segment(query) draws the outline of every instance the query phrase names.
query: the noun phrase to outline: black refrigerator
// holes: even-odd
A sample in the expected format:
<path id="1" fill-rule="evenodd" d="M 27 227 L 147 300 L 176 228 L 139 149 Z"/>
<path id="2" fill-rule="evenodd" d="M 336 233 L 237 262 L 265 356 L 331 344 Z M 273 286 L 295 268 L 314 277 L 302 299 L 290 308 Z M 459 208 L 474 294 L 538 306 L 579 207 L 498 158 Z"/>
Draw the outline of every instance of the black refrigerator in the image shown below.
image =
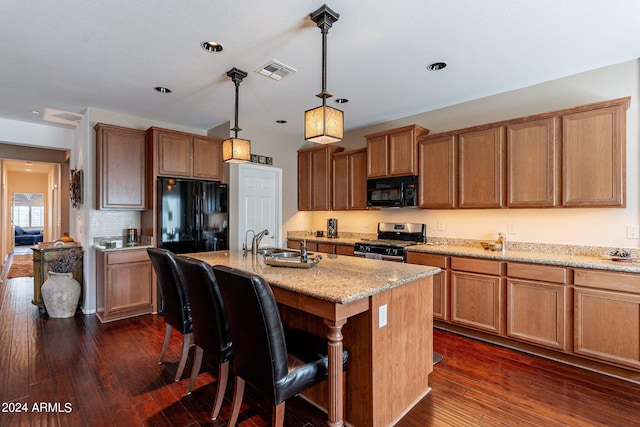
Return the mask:
<path id="1" fill-rule="evenodd" d="M 211 251 L 228 249 L 228 238 L 227 185 L 213 181 L 206 181 L 160 177 L 157 182 L 158 205 L 157 228 L 157 235 L 160 240 L 158 246 L 178 254 L 183 253 Z"/>

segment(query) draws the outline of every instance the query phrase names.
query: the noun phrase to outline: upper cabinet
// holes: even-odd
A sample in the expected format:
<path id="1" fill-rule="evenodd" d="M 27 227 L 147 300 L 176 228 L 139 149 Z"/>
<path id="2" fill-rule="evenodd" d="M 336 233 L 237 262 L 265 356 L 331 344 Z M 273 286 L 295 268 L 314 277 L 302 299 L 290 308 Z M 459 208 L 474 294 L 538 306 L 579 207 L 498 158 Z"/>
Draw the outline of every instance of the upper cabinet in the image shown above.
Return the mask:
<path id="1" fill-rule="evenodd" d="M 145 210 L 145 132 L 143 131 L 99 123 L 94 128 L 96 132 L 97 187 L 96 204 L 98 209 Z"/>
<path id="2" fill-rule="evenodd" d="M 183 177 L 188 178 L 222 181 L 223 177 L 223 167 L 221 146 L 222 141 L 216 138 L 202 136 L 153 127 L 147 130 L 147 136 L 149 140 L 149 145 L 153 147 L 155 171 L 157 176 Z"/>
<path id="3" fill-rule="evenodd" d="M 419 146 L 419 183 L 418 187 L 420 208 L 437 209 L 449 209 L 457 207 L 458 152 L 458 138 L 455 134 L 450 136 L 420 141 Z"/>
<path id="4" fill-rule="evenodd" d="M 551 117 L 543 119 L 507 125 L 507 207 L 553 207 L 559 205 L 560 184 L 559 117 Z"/>
<path id="5" fill-rule="evenodd" d="M 333 165 L 332 158 L 333 154 L 345 150 L 341 147 L 330 145 L 324 145 L 298 150 L 298 210 L 330 210 L 332 205 L 331 199 L 331 195 L 333 175 Z"/>
<path id="6" fill-rule="evenodd" d="M 629 105 L 628 99 L 598 108 L 564 115 L 562 119 L 563 133 L 563 206 L 575 207 L 588 206 L 606 206 L 625 207 L 625 185 L 626 187 L 625 170 L 626 111 Z"/>
<path id="7" fill-rule="evenodd" d="M 459 137 L 459 189 L 458 194 L 460 208 L 499 208 L 503 206 L 504 170 L 504 128 L 500 126 L 477 131 L 461 133 Z"/>
<path id="8" fill-rule="evenodd" d="M 346 210 L 367 209 L 366 200 L 367 160 L 367 149 L 360 149 L 351 151 L 335 153 L 333 156 L 333 192 L 332 209 L 337 210 Z"/>
<path id="9" fill-rule="evenodd" d="M 394 129 L 365 136 L 367 143 L 367 178 L 377 178 L 391 176 L 418 175 L 418 157 L 417 138 L 428 134 L 429 130 L 416 125 L 413 125 Z"/>
<path id="10" fill-rule="evenodd" d="M 626 113 L 631 99 L 627 97 L 578 107 L 462 129 L 419 138 L 419 183 L 420 207 L 432 209 L 471 208 L 625 207 L 626 133 Z"/>

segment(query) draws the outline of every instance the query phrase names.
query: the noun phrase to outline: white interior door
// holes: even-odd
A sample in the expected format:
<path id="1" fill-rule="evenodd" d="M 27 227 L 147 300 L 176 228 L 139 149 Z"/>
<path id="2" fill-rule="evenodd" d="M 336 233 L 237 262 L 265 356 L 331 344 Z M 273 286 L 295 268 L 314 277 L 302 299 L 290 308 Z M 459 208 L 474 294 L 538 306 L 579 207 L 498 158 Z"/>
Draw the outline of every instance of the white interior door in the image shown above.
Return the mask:
<path id="1" fill-rule="evenodd" d="M 270 232 L 262 240 L 260 247 L 269 247 L 280 246 L 282 241 L 281 231 L 282 225 L 282 169 L 249 163 L 230 164 L 229 207 L 229 233 L 230 249 L 241 249 L 246 240 L 247 245 L 250 249 L 252 233 L 247 230 L 253 230 L 256 234 L 266 229 Z"/>

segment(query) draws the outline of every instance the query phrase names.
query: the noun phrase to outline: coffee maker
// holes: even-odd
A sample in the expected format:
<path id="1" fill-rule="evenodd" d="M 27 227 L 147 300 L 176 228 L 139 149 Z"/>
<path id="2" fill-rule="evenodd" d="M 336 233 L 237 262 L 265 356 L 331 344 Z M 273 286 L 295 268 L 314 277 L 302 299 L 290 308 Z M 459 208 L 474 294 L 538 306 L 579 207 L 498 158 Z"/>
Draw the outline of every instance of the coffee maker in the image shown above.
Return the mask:
<path id="1" fill-rule="evenodd" d="M 327 237 L 330 238 L 338 238 L 338 220 L 335 218 L 331 218 L 327 220 Z"/>

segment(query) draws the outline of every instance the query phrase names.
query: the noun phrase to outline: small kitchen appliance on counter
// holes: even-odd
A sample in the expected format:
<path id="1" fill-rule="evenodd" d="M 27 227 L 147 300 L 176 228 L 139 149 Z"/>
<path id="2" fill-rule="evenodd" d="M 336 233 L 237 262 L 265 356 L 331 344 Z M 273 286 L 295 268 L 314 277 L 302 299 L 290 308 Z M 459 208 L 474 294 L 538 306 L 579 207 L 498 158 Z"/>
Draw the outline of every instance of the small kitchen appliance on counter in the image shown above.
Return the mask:
<path id="1" fill-rule="evenodd" d="M 327 237 L 330 238 L 338 238 L 338 220 L 335 218 L 329 218 L 327 221 Z"/>
<path id="2" fill-rule="evenodd" d="M 400 262 L 405 262 L 406 258 L 406 247 L 426 242 L 426 224 L 412 223 L 390 223 L 380 222 L 378 226 L 377 240 L 365 240 L 355 243 L 354 254 L 356 256 L 384 260 Z"/>

